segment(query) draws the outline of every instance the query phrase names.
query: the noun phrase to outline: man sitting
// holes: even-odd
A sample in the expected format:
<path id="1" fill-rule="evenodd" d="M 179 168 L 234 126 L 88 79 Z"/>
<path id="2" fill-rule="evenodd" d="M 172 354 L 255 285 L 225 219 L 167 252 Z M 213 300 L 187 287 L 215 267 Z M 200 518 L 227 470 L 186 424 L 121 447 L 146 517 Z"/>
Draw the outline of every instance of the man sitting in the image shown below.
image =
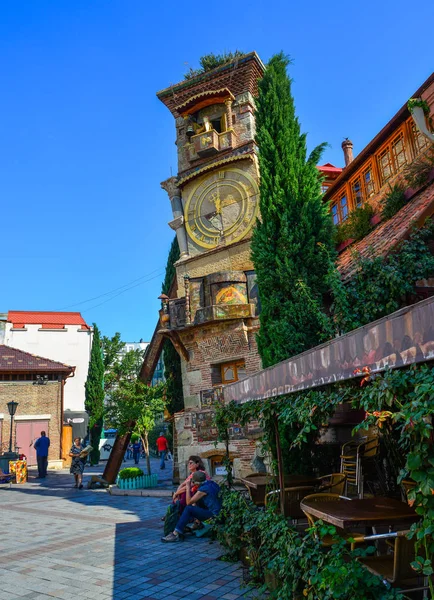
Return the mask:
<path id="1" fill-rule="evenodd" d="M 202 471 L 197 471 L 193 473 L 192 480 L 193 485 L 198 485 L 197 491 L 191 497 L 190 486 L 186 486 L 186 503 L 187 505 L 177 523 L 173 532 L 161 538 L 161 542 L 178 542 L 183 540 L 184 529 L 189 522 L 196 520 L 202 522 L 214 516 L 218 515 L 221 509 L 220 489 L 217 483 L 211 480 L 206 480 L 206 474 Z"/>

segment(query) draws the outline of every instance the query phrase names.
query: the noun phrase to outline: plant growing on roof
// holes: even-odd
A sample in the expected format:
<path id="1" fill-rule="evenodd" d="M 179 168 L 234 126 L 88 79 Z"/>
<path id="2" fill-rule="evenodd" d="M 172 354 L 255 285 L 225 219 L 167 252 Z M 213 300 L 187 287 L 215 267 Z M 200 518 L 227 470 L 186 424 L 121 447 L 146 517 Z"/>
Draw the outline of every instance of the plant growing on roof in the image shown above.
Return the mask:
<path id="1" fill-rule="evenodd" d="M 371 223 L 371 219 L 374 213 L 373 209 L 370 204 L 366 204 L 363 206 L 359 207 L 352 211 L 344 222 L 335 229 L 335 243 L 338 244 L 346 240 L 352 239 L 357 241 L 368 235 L 373 228 Z"/>
<path id="2" fill-rule="evenodd" d="M 404 187 L 399 181 L 392 186 L 389 183 L 389 191 L 382 200 L 382 215 L 385 220 L 389 219 L 397 213 L 407 202 Z"/>
<path id="3" fill-rule="evenodd" d="M 252 238 L 251 249 L 262 307 L 260 318 L 261 326 L 257 337 L 259 353 L 265 368 L 314 346 L 333 335 L 324 308 L 324 296 L 327 291 L 326 277 L 329 265 L 328 259 L 318 244 L 324 244 L 332 254 L 332 223 L 330 214 L 321 199 L 320 180 L 316 166 L 326 144 L 320 144 L 307 158 L 306 135 L 301 133 L 291 92 L 291 83 L 286 71 L 290 60 L 281 53 L 271 59 L 259 84 L 259 93 L 256 104 L 256 140 L 259 146 L 260 190 L 260 218 L 257 222 Z"/>
<path id="4" fill-rule="evenodd" d="M 212 53 L 202 56 L 199 60 L 200 68 L 194 69 L 190 67 L 187 73 L 184 74 L 184 79 L 187 80 L 191 79 L 225 64 L 229 63 L 240 57 L 244 56 L 245 53 L 235 49 L 235 52 L 225 52 L 221 54 L 216 54 Z"/>

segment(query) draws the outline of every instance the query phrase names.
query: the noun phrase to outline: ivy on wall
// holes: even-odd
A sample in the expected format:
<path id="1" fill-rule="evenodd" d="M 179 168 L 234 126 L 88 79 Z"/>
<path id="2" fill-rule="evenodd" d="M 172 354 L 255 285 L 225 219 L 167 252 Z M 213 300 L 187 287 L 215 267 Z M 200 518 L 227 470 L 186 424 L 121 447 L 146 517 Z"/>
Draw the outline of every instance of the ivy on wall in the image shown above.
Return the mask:
<path id="1" fill-rule="evenodd" d="M 388 372 L 371 378 L 368 384 L 360 386 L 357 380 L 282 397 L 250 402 L 240 405 L 233 403 L 216 407 L 216 422 L 219 433 L 219 439 L 224 440 L 230 423 L 236 422 L 242 425 L 254 419 L 258 420 L 265 431 L 264 442 L 271 449 L 269 442 L 274 433 L 270 425 L 270 416 L 277 412 L 280 426 L 287 426 L 286 432 L 293 435 L 287 440 L 289 450 L 300 448 L 307 452 L 312 441 L 312 434 L 317 433 L 322 424 L 327 422 L 338 404 L 349 401 L 354 408 L 364 408 L 367 418 L 357 427 L 365 429 L 372 425 L 378 425 L 382 431 L 388 428 L 399 432 L 399 451 L 406 461 L 399 474 L 398 483 L 409 478 L 415 482 L 415 488 L 409 493 L 409 497 L 421 519 L 411 527 L 410 537 L 416 541 L 416 559 L 412 567 L 423 575 L 433 575 L 432 560 L 434 553 L 434 441 L 432 417 L 434 410 L 434 366 L 427 364 Z M 431 580 L 431 598 L 434 598 L 434 591 Z M 311 597 L 326 598 L 320 595 Z"/>

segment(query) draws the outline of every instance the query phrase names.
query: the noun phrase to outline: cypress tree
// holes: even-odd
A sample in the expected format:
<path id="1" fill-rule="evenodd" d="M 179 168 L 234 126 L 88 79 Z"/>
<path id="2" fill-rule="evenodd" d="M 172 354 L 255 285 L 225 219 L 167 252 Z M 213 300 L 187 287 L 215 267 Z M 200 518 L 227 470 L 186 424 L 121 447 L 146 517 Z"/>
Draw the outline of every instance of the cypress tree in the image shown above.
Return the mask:
<path id="1" fill-rule="evenodd" d="M 163 349 L 164 374 L 166 381 L 166 407 L 170 414 L 181 411 L 184 407 L 181 366 L 181 360 L 179 355 L 170 340 L 165 340 Z M 180 252 L 176 236 L 172 242 L 167 261 L 165 277 L 162 286 L 162 293 L 168 294 L 173 280 L 176 275 L 176 270 L 173 264 L 180 258 Z"/>
<path id="2" fill-rule="evenodd" d="M 264 368 L 306 350 L 327 339 L 331 335 L 330 322 L 324 310 L 324 296 L 327 291 L 327 275 L 333 250 L 332 241 L 332 222 L 327 207 L 321 200 L 321 183 L 317 165 L 325 146 L 321 143 L 307 158 L 306 135 L 301 133 L 291 91 L 291 82 L 287 74 L 288 58 L 281 53 L 271 59 L 259 84 L 259 92 L 256 104 L 256 138 L 259 148 L 260 190 L 260 215 L 252 237 L 251 252 L 257 275 L 258 288 L 261 301 L 260 330 L 257 337 L 259 351 Z"/>
<path id="3" fill-rule="evenodd" d="M 93 339 L 87 379 L 85 385 L 85 409 L 89 414 L 90 418 L 89 422 L 90 432 L 90 444 L 94 447 L 91 456 L 91 460 L 92 464 L 98 464 L 100 455 L 99 446 L 103 427 L 104 405 L 104 365 L 102 353 L 100 334 L 97 326 L 93 323 Z"/>

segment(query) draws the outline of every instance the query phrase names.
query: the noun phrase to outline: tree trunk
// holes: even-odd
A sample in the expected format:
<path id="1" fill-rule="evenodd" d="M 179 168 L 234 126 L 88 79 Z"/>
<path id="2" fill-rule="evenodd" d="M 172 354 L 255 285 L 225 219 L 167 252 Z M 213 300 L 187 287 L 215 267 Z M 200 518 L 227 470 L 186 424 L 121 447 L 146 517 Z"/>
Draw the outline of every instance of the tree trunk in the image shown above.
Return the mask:
<path id="1" fill-rule="evenodd" d="M 147 469 L 148 475 L 151 475 L 151 467 L 149 451 L 148 431 L 146 429 L 141 436 L 142 441 L 146 457 Z"/>

